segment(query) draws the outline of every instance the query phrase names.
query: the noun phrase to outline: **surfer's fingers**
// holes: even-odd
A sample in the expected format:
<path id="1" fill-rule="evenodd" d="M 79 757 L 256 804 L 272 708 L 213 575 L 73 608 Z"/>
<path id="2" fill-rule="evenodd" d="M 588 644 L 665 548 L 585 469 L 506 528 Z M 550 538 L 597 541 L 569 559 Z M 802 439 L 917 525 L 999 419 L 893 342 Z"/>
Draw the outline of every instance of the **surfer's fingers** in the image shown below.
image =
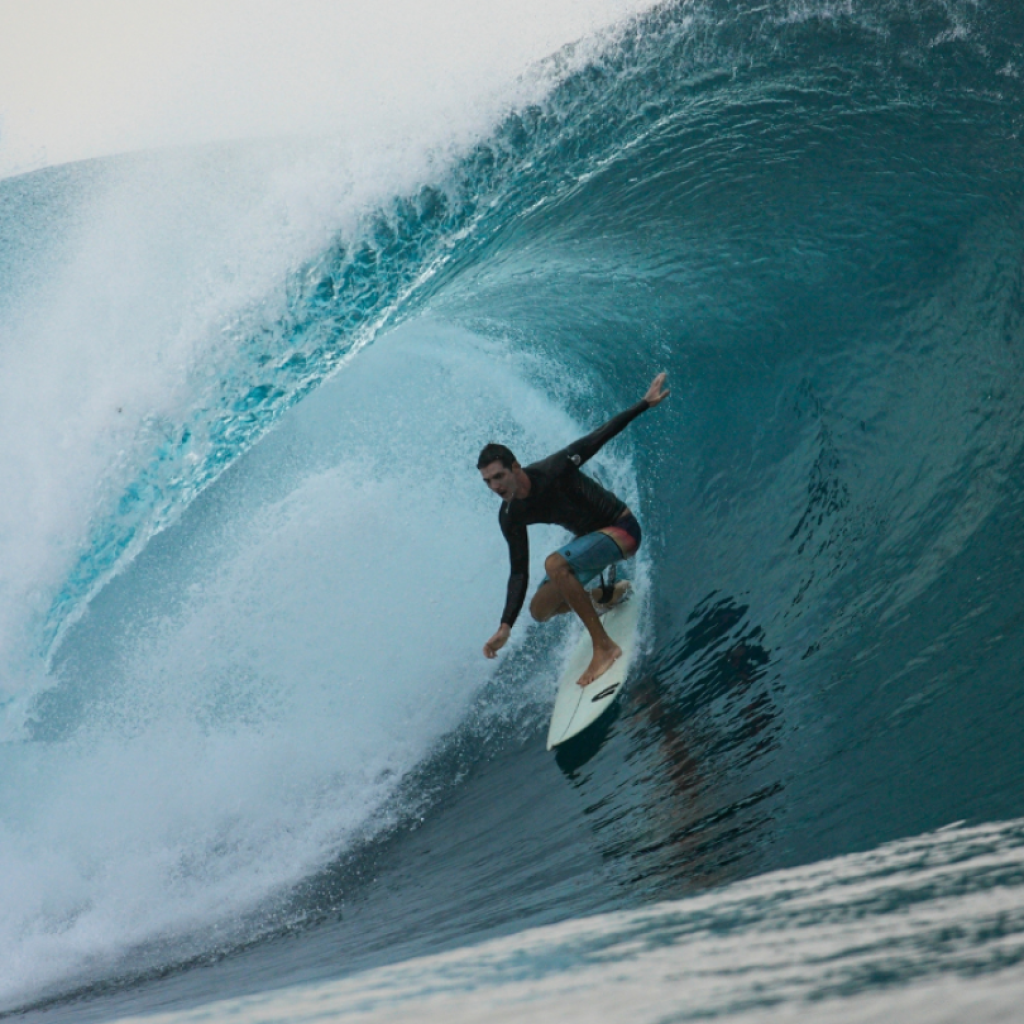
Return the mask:
<path id="1" fill-rule="evenodd" d="M 668 396 L 668 392 L 663 388 L 664 382 L 667 377 L 667 373 L 663 371 L 656 376 L 651 383 L 644 398 L 652 404 L 656 404 L 664 398 Z"/>

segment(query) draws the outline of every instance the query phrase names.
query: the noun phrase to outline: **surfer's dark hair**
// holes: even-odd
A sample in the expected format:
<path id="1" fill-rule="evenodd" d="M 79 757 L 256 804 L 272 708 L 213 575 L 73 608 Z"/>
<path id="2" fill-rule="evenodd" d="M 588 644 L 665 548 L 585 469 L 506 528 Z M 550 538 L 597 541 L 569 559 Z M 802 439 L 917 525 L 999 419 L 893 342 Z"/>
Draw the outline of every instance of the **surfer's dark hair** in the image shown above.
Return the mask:
<path id="1" fill-rule="evenodd" d="M 505 468 L 511 469 L 517 460 L 511 450 L 505 446 L 497 443 L 491 442 L 484 446 L 480 453 L 476 467 L 481 470 L 496 461 L 500 462 Z"/>

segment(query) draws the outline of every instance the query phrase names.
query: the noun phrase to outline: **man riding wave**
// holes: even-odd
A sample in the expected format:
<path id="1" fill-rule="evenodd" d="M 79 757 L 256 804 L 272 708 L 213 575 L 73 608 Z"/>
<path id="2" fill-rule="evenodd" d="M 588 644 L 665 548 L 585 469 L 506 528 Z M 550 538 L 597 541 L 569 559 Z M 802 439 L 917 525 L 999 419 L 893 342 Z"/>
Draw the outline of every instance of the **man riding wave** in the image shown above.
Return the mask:
<path id="1" fill-rule="evenodd" d="M 580 471 L 580 467 L 643 412 L 661 403 L 671 393 L 664 388 L 666 373 L 657 374 L 642 400 L 589 434 L 543 460 L 523 468 L 507 446 L 491 443 L 482 448 L 477 464 L 486 485 L 503 499 L 498 522 L 508 544 L 511 566 L 506 602 L 498 631 L 483 646 L 485 656 L 492 659 L 506 643 L 527 595 L 529 572 L 528 524 L 553 523 L 572 531 L 575 538 L 545 559 L 546 575 L 529 605 L 533 619 L 542 622 L 572 610 L 581 618 L 593 642 L 593 658 L 577 683 L 584 687 L 604 674 L 623 653 L 603 628 L 595 602 L 602 595 L 585 591 L 585 586 L 609 566 L 634 556 L 641 542 L 640 526 L 632 512 L 617 496 Z M 618 584 L 607 605 L 621 601 L 627 584 Z"/>

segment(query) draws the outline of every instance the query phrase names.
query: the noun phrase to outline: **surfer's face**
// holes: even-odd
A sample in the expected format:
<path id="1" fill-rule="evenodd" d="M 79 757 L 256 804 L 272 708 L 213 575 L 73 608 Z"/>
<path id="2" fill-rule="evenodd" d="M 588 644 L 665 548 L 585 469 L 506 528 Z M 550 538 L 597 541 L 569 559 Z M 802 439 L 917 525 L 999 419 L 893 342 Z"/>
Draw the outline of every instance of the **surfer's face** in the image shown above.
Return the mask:
<path id="1" fill-rule="evenodd" d="M 506 467 L 499 461 L 495 461 L 480 469 L 482 478 L 489 488 L 497 494 L 505 501 L 510 501 L 516 497 L 518 486 L 514 469 L 517 464 L 510 468 Z"/>

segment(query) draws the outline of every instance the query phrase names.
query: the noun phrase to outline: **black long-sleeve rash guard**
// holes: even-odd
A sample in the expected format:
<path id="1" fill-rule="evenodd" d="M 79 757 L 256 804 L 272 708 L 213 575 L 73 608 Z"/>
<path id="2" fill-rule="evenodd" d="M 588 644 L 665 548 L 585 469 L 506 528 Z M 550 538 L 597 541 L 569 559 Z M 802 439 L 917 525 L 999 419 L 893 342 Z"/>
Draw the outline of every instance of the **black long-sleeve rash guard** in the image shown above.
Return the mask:
<path id="1" fill-rule="evenodd" d="M 559 524 L 579 536 L 610 526 L 627 510 L 627 506 L 615 495 L 578 469 L 649 406 L 645 399 L 614 417 L 596 430 L 545 459 L 523 468 L 531 483 L 529 496 L 502 503 L 499 515 L 499 524 L 508 544 L 511 568 L 502 623 L 513 625 L 525 601 L 529 580 L 529 550 L 527 526 L 538 523 Z"/>

